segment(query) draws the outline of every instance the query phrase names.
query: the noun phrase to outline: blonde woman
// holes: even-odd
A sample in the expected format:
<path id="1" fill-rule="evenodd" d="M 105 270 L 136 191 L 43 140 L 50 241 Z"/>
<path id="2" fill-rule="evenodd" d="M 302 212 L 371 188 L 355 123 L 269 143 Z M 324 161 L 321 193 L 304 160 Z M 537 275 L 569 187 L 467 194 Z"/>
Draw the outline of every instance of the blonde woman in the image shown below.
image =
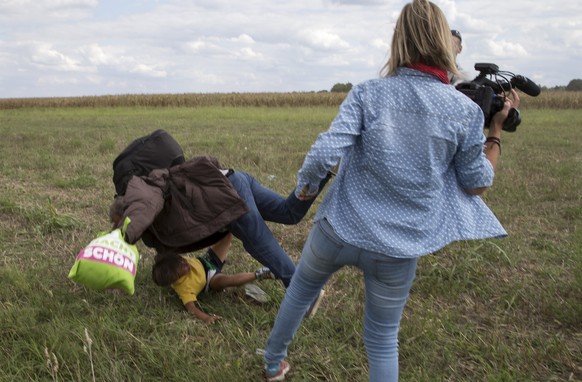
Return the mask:
<path id="1" fill-rule="evenodd" d="M 401 317 L 415 274 L 418 258 L 434 252 L 454 241 L 506 237 L 506 232 L 479 195 L 492 185 L 495 169 L 500 153 L 502 125 L 511 107 L 518 107 L 519 99 L 514 91 L 503 107 L 494 117 L 486 138 L 483 133 L 484 118 L 479 106 L 449 84 L 447 72 L 457 73 L 449 25 L 442 11 L 434 4 L 425 0 L 415 0 L 404 6 L 395 26 L 389 58 L 382 71 L 382 78 L 366 81 L 354 87 L 341 106 L 338 114 L 328 130 L 320 135 L 309 151 L 298 174 L 296 196 L 303 201 L 317 194 L 319 182 L 334 165 L 341 163 L 335 180 L 320 205 L 310 234 L 304 246 L 301 259 L 280 308 L 265 350 L 265 376 L 268 381 L 282 381 L 291 367 L 286 360 L 287 350 L 310 304 L 331 275 L 344 266 L 355 266 L 362 270 L 366 289 L 363 338 L 368 357 L 370 381 L 398 381 L 398 334 Z"/>

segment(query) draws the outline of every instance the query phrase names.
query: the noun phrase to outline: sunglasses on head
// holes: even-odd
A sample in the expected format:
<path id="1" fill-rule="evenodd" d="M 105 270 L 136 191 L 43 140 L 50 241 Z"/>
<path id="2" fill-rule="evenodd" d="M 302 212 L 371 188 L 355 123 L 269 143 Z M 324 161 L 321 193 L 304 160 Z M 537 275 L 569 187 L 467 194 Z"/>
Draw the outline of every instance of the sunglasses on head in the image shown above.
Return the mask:
<path id="1" fill-rule="evenodd" d="M 459 38 L 462 42 L 462 38 L 460 32 L 457 30 L 451 30 L 451 32 L 453 36 Z"/>

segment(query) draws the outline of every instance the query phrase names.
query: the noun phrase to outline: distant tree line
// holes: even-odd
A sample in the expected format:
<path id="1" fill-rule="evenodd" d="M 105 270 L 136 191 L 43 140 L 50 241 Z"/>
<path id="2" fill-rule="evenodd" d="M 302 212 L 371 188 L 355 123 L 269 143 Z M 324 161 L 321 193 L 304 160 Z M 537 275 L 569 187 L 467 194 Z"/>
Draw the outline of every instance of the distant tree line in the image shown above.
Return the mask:
<path id="1" fill-rule="evenodd" d="M 567 86 L 556 86 L 552 87 L 540 86 L 542 90 L 551 90 L 572 91 L 582 91 L 582 79 L 572 79 Z"/>
<path id="2" fill-rule="evenodd" d="M 331 88 L 331 92 L 338 92 L 345 93 L 349 92 L 352 88 L 353 86 L 352 84 L 348 82 L 349 83 L 337 83 Z"/>
<path id="3" fill-rule="evenodd" d="M 566 87 L 565 90 L 570 91 L 582 91 L 582 79 L 574 79 L 573 81 L 572 79 Z"/>

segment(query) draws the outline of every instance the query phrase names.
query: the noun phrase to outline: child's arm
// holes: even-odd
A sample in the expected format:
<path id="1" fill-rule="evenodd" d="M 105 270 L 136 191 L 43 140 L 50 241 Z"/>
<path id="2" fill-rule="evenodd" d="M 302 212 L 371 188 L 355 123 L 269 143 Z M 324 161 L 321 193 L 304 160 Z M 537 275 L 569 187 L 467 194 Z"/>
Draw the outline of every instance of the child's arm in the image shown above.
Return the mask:
<path id="1" fill-rule="evenodd" d="M 213 315 L 209 315 L 199 308 L 197 306 L 195 302 L 189 302 L 185 304 L 185 308 L 193 315 L 197 318 L 203 321 L 207 324 L 209 324 L 213 323 L 218 320 L 222 319 L 222 317 L 221 316 Z"/>

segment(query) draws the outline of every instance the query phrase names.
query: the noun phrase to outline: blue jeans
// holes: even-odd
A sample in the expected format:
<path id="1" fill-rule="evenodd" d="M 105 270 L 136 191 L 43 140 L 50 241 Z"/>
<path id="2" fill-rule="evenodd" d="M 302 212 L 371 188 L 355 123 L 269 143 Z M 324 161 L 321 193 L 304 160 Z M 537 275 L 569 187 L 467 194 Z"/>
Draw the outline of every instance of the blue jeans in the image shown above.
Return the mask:
<path id="1" fill-rule="evenodd" d="M 266 364 L 278 363 L 287 356 L 287 350 L 309 306 L 331 275 L 344 266 L 349 265 L 359 267 L 363 272 L 365 284 L 364 342 L 368 357 L 370 381 L 398 381 L 398 335 L 400 319 L 416 273 L 417 258 L 396 258 L 358 248 L 346 243 L 336 235 L 327 220 L 321 220 L 314 225 L 305 244 L 300 262 L 280 308 L 273 328 L 267 341 L 264 359 Z"/>
<path id="2" fill-rule="evenodd" d="M 286 198 L 260 184 L 253 176 L 241 171 L 235 171 L 228 178 L 239 195 L 245 202 L 250 211 L 239 218 L 228 226 L 229 231 L 242 242 L 245 249 L 249 254 L 263 265 L 269 268 L 276 277 L 282 280 L 283 284 L 288 287 L 295 270 L 295 265 L 285 251 L 280 245 L 265 222 L 267 221 L 289 225 L 296 224 L 303 218 L 316 198 L 306 201 L 301 201 L 296 198 L 293 191 Z M 329 176 L 320 183 L 320 192 L 329 178 Z"/>

